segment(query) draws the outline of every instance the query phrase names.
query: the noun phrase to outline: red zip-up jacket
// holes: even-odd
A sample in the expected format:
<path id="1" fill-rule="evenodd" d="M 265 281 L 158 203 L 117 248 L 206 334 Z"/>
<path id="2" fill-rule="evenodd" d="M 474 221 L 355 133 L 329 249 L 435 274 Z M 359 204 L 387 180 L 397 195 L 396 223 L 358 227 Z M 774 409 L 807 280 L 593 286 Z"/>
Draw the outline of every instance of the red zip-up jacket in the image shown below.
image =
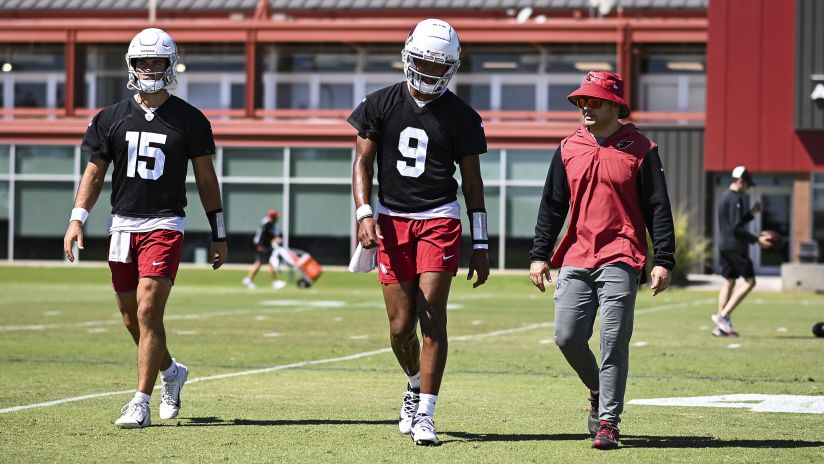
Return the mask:
<path id="1" fill-rule="evenodd" d="M 601 145 L 584 126 L 562 141 L 551 161 L 540 205 L 531 255 L 531 261 L 547 261 L 569 213 L 569 227 L 550 261 L 550 267 L 557 268 L 565 265 L 586 268 L 597 268 L 610 263 L 623 262 L 644 274 L 647 250 L 645 230 L 649 230 L 652 240 L 656 264 L 671 270 L 674 266 L 675 237 L 671 209 L 663 169 L 656 144 L 641 134 L 633 124 L 625 124 Z"/>

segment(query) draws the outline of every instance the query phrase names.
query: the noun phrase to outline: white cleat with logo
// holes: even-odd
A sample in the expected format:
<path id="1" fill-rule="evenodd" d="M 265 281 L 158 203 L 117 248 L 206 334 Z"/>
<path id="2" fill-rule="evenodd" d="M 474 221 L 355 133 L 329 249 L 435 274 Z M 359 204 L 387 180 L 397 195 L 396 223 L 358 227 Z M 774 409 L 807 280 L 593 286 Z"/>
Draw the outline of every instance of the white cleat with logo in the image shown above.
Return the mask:
<path id="1" fill-rule="evenodd" d="M 118 427 L 131 429 L 136 428 L 144 428 L 151 425 L 151 418 L 149 404 L 133 400 L 121 409 L 122 416 L 113 423 Z"/>
<path id="2" fill-rule="evenodd" d="M 178 372 L 176 377 L 169 379 L 161 378 L 162 382 L 161 393 L 161 400 L 159 410 L 160 419 L 172 419 L 178 416 L 181 405 L 180 395 L 188 376 L 188 367 L 173 360 L 178 366 Z"/>
<path id="3" fill-rule="evenodd" d="M 410 434 L 412 430 L 412 422 L 417 411 L 420 400 L 420 396 L 419 389 L 413 389 L 408 385 L 404 395 L 400 412 L 399 423 L 399 431 L 403 434 Z"/>
<path id="4" fill-rule="evenodd" d="M 431 416 L 423 414 L 416 414 L 412 426 L 411 435 L 414 443 L 419 446 L 438 446 L 440 442 L 437 436 L 433 419 Z"/>

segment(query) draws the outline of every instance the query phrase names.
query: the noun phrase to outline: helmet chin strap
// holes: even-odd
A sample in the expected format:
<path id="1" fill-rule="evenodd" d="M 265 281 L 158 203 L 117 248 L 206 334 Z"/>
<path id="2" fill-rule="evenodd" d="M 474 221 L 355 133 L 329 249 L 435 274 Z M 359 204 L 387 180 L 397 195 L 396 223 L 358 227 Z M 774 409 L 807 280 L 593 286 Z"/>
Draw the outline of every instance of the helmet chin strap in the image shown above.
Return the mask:
<path id="1" fill-rule="evenodd" d="M 159 92 L 165 88 L 163 79 L 158 80 L 138 80 L 137 83 L 138 90 L 142 92 L 151 94 Z"/>

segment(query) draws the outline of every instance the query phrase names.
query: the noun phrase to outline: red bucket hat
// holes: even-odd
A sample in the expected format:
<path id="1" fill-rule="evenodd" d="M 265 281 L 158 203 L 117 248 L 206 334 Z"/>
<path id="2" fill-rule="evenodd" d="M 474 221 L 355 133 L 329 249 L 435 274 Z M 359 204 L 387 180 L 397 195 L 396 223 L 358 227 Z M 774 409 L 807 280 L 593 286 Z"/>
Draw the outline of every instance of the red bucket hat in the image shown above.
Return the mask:
<path id="1" fill-rule="evenodd" d="M 269 211 L 268 209 L 267 216 L 272 220 L 277 219 L 279 215 L 277 210 L 271 209 Z"/>
<path id="2" fill-rule="evenodd" d="M 600 98 L 616 103 L 622 107 L 618 117 L 623 118 L 629 117 L 630 111 L 629 106 L 623 98 L 624 92 L 623 82 L 620 76 L 611 72 L 601 71 L 591 71 L 587 73 L 581 86 L 567 97 L 571 103 L 575 104 L 574 98 L 579 96 Z"/>

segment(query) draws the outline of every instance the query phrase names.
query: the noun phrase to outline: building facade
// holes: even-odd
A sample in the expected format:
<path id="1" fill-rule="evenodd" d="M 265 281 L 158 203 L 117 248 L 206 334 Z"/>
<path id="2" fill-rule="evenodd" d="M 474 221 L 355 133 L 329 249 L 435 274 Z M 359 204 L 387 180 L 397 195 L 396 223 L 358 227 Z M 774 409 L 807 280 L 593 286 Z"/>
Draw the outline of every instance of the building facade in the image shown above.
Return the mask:
<path id="1" fill-rule="evenodd" d="M 88 154 L 78 148 L 89 119 L 98 109 L 128 96 L 124 55 L 129 39 L 143 27 L 164 27 L 176 39 L 181 53 L 176 94 L 202 109 L 212 122 L 218 148 L 215 163 L 223 191 L 233 262 L 246 262 L 253 256 L 250 240 L 259 219 L 270 207 L 280 210 L 284 238 L 289 246 L 308 250 L 323 264 L 345 264 L 355 241 L 350 179 L 355 132 L 344 119 L 366 94 L 403 79 L 399 54 L 410 27 L 424 17 L 441 17 L 454 25 L 463 43 L 462 66 L 449 87 L 483 115 L 490 149 L 481 159 L 489 216 L 492 266 L 499 268 L 526 268 L 538 203 L 551 155 L 559 142 L 579 125 L 579 112 L 565 100 L 589 69 L 610 70 L 624 75 L 633 112 L 631 119 L 661 145 L 673 205 L 688 213 L 693 233 L 713 235 L 713 200 L 725 174 L 740 159 L 708 157 L 717 142 L 710 127 L 713 89 L 712 60 L 719 60 L 710 42 L 722 0 L 648 0 L 605 1 L 599 11 L 589 0 L 465 1 L 386 1 L 187 0 L 98 2 L 6 0 L 0 8 L 0 259 L 62 259 L 60 240 Z M 786 206 L 785 192 L 823 183 L 809 165 L 786 176 L 749 162 L 758 180 L 768 175 L 779 194 L 773 202 L 772 190 L 759 193 L 772 209 Z M 192 177 L 190 183 L 185 260 L 195 260 L 210 238 Z M 89 242 L 81 259 L 104 260 L 109 191 L 106 187 L 86 226 Z M 808 197 L 809 236 L 792 235 L 793 244 L 814 237 L 816 215 L 812 192 Z M 759 269 L 767 273 L 777 269 L 770 260 Z M 792 212 L 803 207 L 791 192 Z"/>
<path id="2" fill-rule="evenodd" d="M 754 230 L 773 229 L 788 237 L 787 246 L 774 250 L 761 250 L 754 246 L 752 252 L 758 267 L 774 271 L 783 261 L 822 260 L 821 252 L 816 259 L 813 249 L 824 249 L 824 102 L 824 38 L 820 25 L 824 19 L 824 3 L 813 0 L 777 0 L 746 2 L 713 0 L 709 6 L 708 86 L 707 90 L 705 164 L 710 196 L 716 196 L 730 184 L 730 171 L 737 165 L 746 165 L 753 172 L 756 184 L 750 192 L 752 199 L 763 202 L 764 210 L 754 221 Z"/>

